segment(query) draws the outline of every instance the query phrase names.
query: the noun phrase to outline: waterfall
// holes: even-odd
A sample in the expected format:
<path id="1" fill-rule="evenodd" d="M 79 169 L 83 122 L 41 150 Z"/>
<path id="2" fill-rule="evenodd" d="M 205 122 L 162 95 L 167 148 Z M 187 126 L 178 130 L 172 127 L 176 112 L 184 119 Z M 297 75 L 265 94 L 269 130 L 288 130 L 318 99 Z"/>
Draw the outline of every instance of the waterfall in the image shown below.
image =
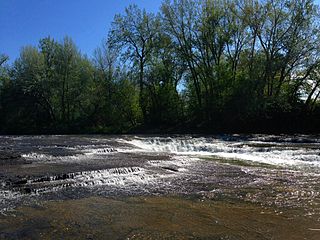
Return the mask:
<path id="1" fill-rule="evenodd" d="M 320 144 L 318 140 L 311 143 L 307 141 L 306 143 L 299 141 L 290 141 L 290 139 L 278 137 L 279 138 L 267 138 L 258 136 L 250 139 L 232 138 L 232 140 L 219 137 L 147 137 L 135 137 L 130 140 L 125 140 L 121 139 L 118 141 L 126 143 L 133 147 L 124 151 L 130 151 L 156 153 L 168 153 L 180 155 L 211 156 L 226 159 L 231 159 L 255 162 L 274 165 L 315 168 L 320 168 Z"/>

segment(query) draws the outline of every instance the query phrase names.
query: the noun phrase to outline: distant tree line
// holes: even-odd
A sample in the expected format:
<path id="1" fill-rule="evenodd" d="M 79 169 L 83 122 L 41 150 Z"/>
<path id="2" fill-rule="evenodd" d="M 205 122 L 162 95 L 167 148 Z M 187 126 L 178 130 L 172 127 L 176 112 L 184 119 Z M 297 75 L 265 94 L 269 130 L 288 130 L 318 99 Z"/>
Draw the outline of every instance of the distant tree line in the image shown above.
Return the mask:
<path id="1" fill-rule="evenodd" d="M 123 14 L 116 15 L 106 40 L 96 50 L 92 59 L 81 53 L 71 39 L 66 36 L 61 42 L 48 37 L 40 40 L 37 47 L 29 46 L 22 48 L 19 58 L 12 64 L 7 64 L 8 57 L 0 54 L 0 133 L 83 133 L 87 132 L 112 133 L 153 130 L 158 131 L 233 131 L 246 132 L 269 131 L 319 131 L 320 111 L 320 26 L 318 6 L 311 0 L 171 0 L 164 0 L 159 13 L 150 13 L 140 9 L 135 5 L 130 5 Z"/>

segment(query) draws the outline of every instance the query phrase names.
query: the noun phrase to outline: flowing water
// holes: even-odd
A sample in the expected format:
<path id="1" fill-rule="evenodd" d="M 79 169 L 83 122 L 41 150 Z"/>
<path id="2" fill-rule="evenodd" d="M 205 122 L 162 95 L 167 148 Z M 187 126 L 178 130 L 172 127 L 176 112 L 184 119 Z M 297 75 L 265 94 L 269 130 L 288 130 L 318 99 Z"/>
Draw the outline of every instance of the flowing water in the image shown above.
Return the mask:
<path id="1" fill-rule="evenodd" d="M 0 136 L 0 239 L 34 239 L 38 238 L 111 239 L 320 239 L 320 140 L 319 136 L 303 135 L 262 135 L 180 136 L 93 136 Z"/>

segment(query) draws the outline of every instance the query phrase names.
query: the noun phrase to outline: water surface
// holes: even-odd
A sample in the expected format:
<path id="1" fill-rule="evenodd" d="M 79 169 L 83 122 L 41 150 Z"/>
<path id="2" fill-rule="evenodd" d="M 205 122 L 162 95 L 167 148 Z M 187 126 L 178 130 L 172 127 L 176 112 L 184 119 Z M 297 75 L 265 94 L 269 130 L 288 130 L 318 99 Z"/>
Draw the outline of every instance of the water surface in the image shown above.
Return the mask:
<path id="1" fill-rule="evenodd" d="M 302 135 L 291 136 L 283 135 L 233 135 L 211 136 L 93 136 L 0 136 L 0 153 L 15 153 L 15 158 L 0 162 L 0 238 L 21 238 L 23 233 L 30 238 L 66 238 L 75 231 L 83 238 L 105 238 L 109 232 L 109 238 L 130 239 L 158 239 L 171 238 L 189 239 L 284 239 L 290 231 L 290 239 L 318 239 L 320 235 L 320 185 L 320 140 L 318 136 Z M 235 215 L 237 220 L 231 221 Z M 63 228 L 71 229 L 64 232 Z M 122 233 L 119 229 L 126 229 Z"/>

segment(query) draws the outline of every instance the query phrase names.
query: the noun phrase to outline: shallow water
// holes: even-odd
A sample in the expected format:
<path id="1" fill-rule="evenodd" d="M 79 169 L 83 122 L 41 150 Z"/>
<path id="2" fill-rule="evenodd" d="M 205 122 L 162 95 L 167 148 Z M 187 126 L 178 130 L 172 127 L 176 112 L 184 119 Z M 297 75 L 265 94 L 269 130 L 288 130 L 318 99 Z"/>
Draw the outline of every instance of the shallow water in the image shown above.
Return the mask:
<path id="1" fill-rule="evenodd" d="M 22 156 L 23 162 L 13 159 L 11 164 L 0 163 L 0 238 L 21 238 L 22 232 L 31 238 L 39 238 L 40 234 L 46 238 L 68 238 L 68 233 L 61 229 L 66 226 L 75 231 L 78 220 L 81 227 L 78 237 L 87 238 L 106 238 L 106 232 L 111 232 L 109 238 L 130 239 L 161 239 L 165 238 L 198 239 L 285 239 L 286 233 L 291 232 L 290 239 L 320 239 L 320 140 L 319 136 L 299 135 L 294 136 L 278 135 L 168 136 L 93 136 L 0 136 L 0 150 L 13 152 Z M 137 217 L 135 227 L 125 220 L 133 214 Z M 224 218 L 225 224 L 212 225 L 212 219 Z M 232 211 L 239 217 L 238 221 L 232 222 Z M 96 201 L 98 206 L 86 205 L 89 201 Z M 157 214 L 162 217 L 163 222 L 156 223 Z M 113 212 L 109 208 L 122 213 L 120 218 Z M 109 222 L 108 227 L 102 227 L 107 217 Z M 61 211 L 68 212 L 68 216 L 60 215 Z M 88 216 L 95 218 L 96 222 L 92 223 Z M 126 229 L 125 233 L 121 233 L 120 228 Z M 203 219 L 203 212 L 209 213 Z M 151 216 L 150 221 L 143 222 Z"/>
<path id="2" fill-rule="evenodd" d="M 0 219 L 0 228 L 3 238 L 36 239 L 158 239 L 304 239 L 318 239 L 319 236 L 316 229 L 317 225 L 312 219 L 294 218 L 289 213 L 285 216 L 274 213 L 273 209 L 246 203 L 233 204 L 214 201 L 201 201 L 171 197 L 158 197 L 135 197 L 114 199 L 98 197 L 84 198 L 77 200 L 56 201 L 46 202 L 36 207 L 27 207 L 19 208 L 15 217 Z"/>

